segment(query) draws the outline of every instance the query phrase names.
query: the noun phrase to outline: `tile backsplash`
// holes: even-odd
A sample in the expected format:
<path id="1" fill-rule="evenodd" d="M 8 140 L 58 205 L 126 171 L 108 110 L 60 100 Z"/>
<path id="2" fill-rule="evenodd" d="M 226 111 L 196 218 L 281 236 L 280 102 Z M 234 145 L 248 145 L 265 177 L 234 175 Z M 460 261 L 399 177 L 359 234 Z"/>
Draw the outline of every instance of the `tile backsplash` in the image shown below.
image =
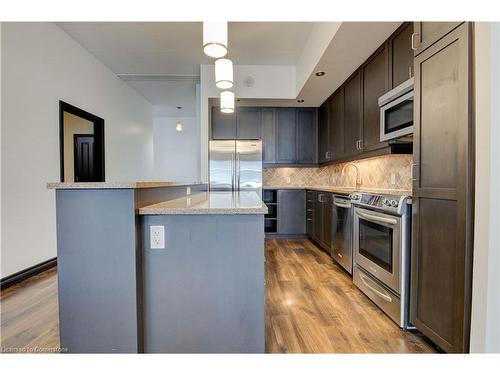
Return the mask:
<path id="1" fill-rule="evenodd" d="M 381 190 L 404 192 L 411 193 L 412 186 L 411 171 L 412 159 L 412 155 L 388 155 L 351 162 L 358 167 L 361 179 L 361 183 L 360 190 Z M 342 176 L 342 170 L 347 163 L 341 163 L 318 168 L 267 168 L 263 170 L 263 180 L 264 186 L 329 186 L 351 188 L 355 186 L 356 172 L 355 168 L 351 167 L 347 167 Z"/>

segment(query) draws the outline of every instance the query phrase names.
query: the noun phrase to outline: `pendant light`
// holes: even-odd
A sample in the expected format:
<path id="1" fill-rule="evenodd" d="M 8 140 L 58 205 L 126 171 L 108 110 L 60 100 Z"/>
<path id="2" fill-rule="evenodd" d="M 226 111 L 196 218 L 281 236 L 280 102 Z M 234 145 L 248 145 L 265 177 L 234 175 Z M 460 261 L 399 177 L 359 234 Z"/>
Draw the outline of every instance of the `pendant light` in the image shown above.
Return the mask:
<path id="1" fill-rule="evenodd" d="M 205 54 L 213 58 L 221 58 L 227 54 L 227 45 L 228 47 L 227 38 L 228 33 L 227 29 L 228 27 L 227 22 L 203 22 L 203 49 Z"/>
<path id="2" fill-rule="evenodd" d="M 178 131 L 182 131 L 183 129 L 182 123 L 181 123 L 179 114 L 180 110 L 181 109 L 183 108 L 179 106 L 177 108 L 178 119 L 176 127 L 177 132 Z"/>
<path id="3" fill-rule="evenodd" d="M 234 92 L 227 90 L 220 92 L 220 111 L 223 113 L 227 113 L 229 114 L 234 112 L 235 104 L 235 96 Z"/>
<path id="4" fill-rule="evenodd" d="M 221 89 L 230 89 L 233 85 L 233 65 L 232 61 L 227 58 L 220 58 L 215 61 L 215 74 L 216 86 Z"/>

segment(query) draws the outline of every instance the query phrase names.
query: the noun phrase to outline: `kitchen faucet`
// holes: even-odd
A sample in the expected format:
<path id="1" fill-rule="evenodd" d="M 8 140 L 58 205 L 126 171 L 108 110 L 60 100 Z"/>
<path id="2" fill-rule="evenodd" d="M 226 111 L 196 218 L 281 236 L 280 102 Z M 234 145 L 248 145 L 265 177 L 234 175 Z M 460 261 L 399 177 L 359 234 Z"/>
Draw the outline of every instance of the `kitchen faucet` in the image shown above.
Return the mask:
<path id="1" fill-rule="evenodd" d="M 355 189 L 358 190 L 359 190 L 360 187 L 362 182 L 361 179 L 360 172 L 359 174 L 359 169 L 356 164 L 350 162 L 346 164 L 343 166 L 341 174 L 343 177 L 345 173 L 345 170 L 350 166 L 354 167 L 354 168 L 356 172 L 356 178 Z"/>

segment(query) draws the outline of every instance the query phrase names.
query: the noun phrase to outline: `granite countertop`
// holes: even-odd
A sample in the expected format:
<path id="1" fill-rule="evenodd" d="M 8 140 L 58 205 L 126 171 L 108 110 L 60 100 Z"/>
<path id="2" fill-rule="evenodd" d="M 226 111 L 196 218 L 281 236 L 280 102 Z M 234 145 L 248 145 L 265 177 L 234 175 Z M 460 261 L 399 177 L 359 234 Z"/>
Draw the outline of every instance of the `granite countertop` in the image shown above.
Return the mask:
<path id="1" fill-rule="evenodd" d="M 355 192 L 379 194 L 396 195 L 406 195 L 411 196 L 413 192 L 406 190 L 394 190 L 386 189 L 366 188 L 362 188 L 357 189 L 348 187 L 320 186 L 296 186 L 282 185 L 280 186 L 274 185 L 270 186 L 264 186 L 263 189 L 269 189 L 273 190 L 281 189 L 312 190 L 328 192 L 343 194 L 350 194 Z"/>
<path id="2" fill-rule="evenodd" d="M 224 192 L 203 192 L 143 207 L 139 209 L 139 215 L 177 215 L 190 214 L 194 215 L 203 214 L 224 214 L 229 215 L 252 214 L 266 214 L 269 210 L 257 193 L 253 192 Z"/>
<path id="3" fill-rule="evenodd" d="M 183 182 L 57 182 L 53 183 L 47 183 L 47 188 L 50 189 L 133 189 L 154 188 L 165 187 L 188 186 L 199 185 L 203 183 L 199 182 L 193 182 L 189 183 Z"/>

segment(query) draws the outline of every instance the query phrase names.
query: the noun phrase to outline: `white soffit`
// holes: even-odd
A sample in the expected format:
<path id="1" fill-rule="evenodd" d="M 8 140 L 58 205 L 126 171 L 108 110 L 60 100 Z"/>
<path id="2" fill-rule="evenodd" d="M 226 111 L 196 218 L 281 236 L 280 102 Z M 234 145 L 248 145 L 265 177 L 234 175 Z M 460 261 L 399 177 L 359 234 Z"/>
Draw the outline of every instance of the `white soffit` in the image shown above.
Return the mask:
<path id="1" fill-rule="evenodd" d="M 304 99 L 306 103 L 311 106 L 319 106 L 386 40 L 403 22 L 343 22 L 337 30 L 325 51 L 317 63 L 311 74 L 302 87 L 297 87 L 298 93 L 297 98 Z M 321 77 L 314 76 L 316 71 L 323 71 L 327 74 Z"/>

